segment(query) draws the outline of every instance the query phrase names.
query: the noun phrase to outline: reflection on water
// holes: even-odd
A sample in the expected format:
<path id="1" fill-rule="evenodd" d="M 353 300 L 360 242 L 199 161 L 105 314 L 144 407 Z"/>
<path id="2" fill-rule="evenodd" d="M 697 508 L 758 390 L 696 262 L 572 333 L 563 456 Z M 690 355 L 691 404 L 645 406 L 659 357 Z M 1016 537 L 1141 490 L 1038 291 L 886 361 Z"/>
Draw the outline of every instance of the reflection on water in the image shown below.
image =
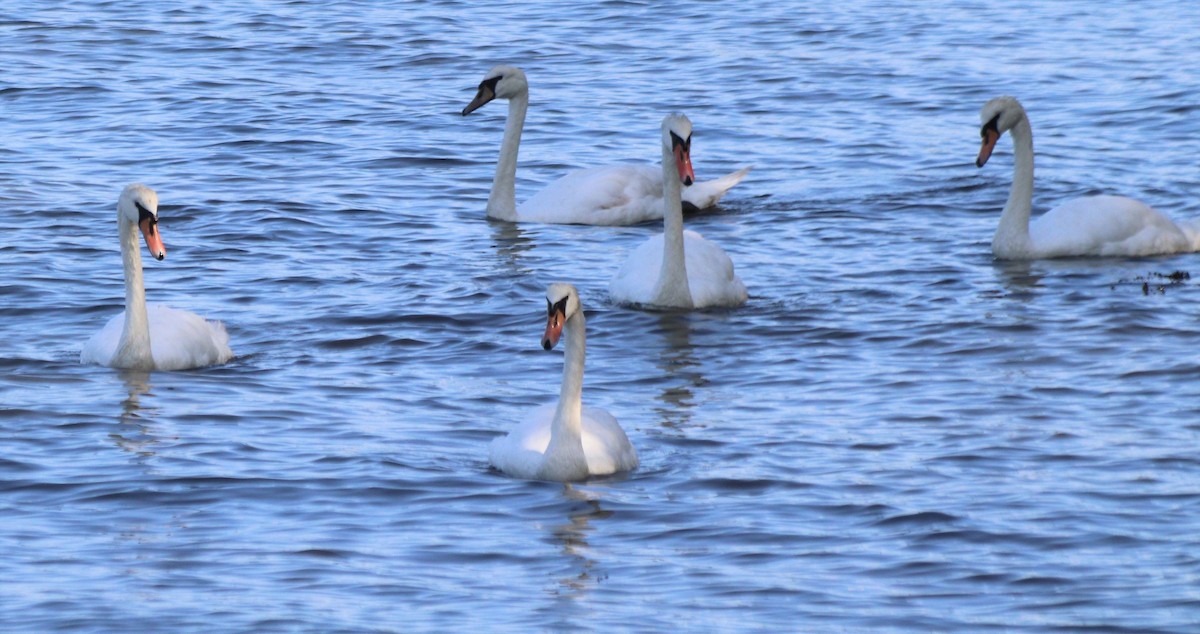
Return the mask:
<path id="1" fill-rule="evenodd" d="M 529 269 L 521 263 L 522 256 L 535 246 L 534 240 L 519 224 L 510 222 L 493 220 L 489 219 L 488 224 L 492 231 L 492 236 L 495 250 L 502 258 L 505 264 L 511 269 L 504 273 L 526 273 Z"/>
<path id="2" fill-rule="evenodd" d="M 1026 260 L 994 260 L 993 267 L 1000 282 L 1013 298 L 1027 300 L 1031 298 L 1030 291 L 1040 286 L 1043 277 L 1042 273 L 1033 273 L 1033 262 Z"/>
<path id="3" fill-rule="evenodd" d="M 668 379 L 659 397 L 663 404 L 655 409 L 666 427 L 676 429 L 687 426 L 691 419 L 695 403 L 693 389 L 705 383 L 700 363 L 695 359 L 690 339 L 691 335 L 690 315 L 685 312 L 675 311 L 656 314 L 658 318 L 658 329 L 665 339 L 665 345 L 656 365 Z"/>
<path id="4" fill-rule="evenodd" d="M 119 428 L 109 436 L 123 449 L 146 458 L 155 454 L 150 448 L 159 441 L 149 431 L 147 423 L 153 420 L 158 414 L 157 408 L 144 406 L 142 402 L 142 396 L 151 396 L 150 372 L 138 370 L 122 370 L 119 375 L 126 387 L 127 397 L 121 401 L 121 412 L 118 418 Z"/>
<path id="5" fill-rule="evenodd" d="M 595 583 L 601 580 L 593 571 L 597 561 L 589 557 L 588 534 L 596 528 L 590 524 L 594 520 L 610 518 L 613 513 L 601 508 L 597 494 L 579 490 L 569 483 L 564 483 L 563 495 L 568 501 L 568 522 L 552 527 L 551 532 L 555 540 L 561 543 L 561 553 L 570 560 L 570 568 L 574 573 L 559 580 L 557 590 L 563 598 L 575 599 L 582 598 Z"/>

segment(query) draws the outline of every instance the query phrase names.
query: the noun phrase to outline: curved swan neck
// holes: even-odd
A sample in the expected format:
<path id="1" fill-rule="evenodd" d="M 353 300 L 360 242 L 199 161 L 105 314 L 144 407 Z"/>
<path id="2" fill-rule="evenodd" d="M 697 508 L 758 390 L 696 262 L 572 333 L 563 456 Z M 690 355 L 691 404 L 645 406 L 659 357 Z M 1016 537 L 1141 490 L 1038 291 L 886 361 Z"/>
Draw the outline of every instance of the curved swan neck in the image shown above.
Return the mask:
<path id="1" fill-rule="evenodd" d="M 141 260 L 139 250 L 138 230 L 135 224 L 126 220 L 118 211 L 118 221 L 125 282 L 125 319 L 121 337 L 112 363 L 113 367 L 137 369 L 153 369 L 147 307 L 146 303 Z"/>
<path id="2" fill-rule="evenodd" d="M 509 99 L 509 110 L 494 179 L 487 207 L 488 215 L 498 219 L 513 221 L 517 219 L 515 195 L 515 178 L 520 141 L 528 105 L 528 93 L 523 93 Z"/>
<path id="3" fill-rule="evenodd" d="M 550 446 L 554 447 L 556 437 L 566 440 L 573 437 L 577 439 L 581 437 L 582 388 L 586 350 L 585 317 L 580 309 L 565 323 L 564 366 L 559 402 L 551 432 Z"/>
<path id="4" fill-rule="evenodd" d="M 993 240 L 993 253 L 999 257 L 1025 257 L 1032 249 L 1029 226 L 1031 214 L 1034 173 L 1034 156 L 1031 126 L 1026 116 L 1022 116 L 1010 130 L 1014 148 L 1013 183 Z"/>
<path id="5" fill-rule="evenodd" d="M 549 441 L 544 454 L 539 476 L 545 479 L 566 481 L 586 479 L 590 473 L 582 442 L 582 386 L 585 352 L 585 322 L 582 310 L 578 310 L 565 324 L 566 333 L 564 370 L 559 402 L 551 425 Z"/>
<path id="6" fill-rule="evenodd" d="M 673 152 L 665 143 L 662 149 L 664 224 L 664 234 L 663 257 L 658 279 L 654 293 L 654 305 L 688 308 L 694 307 L 688 283 L 684 246 L 683 219 L 681 200 L 681 186 Z"/>

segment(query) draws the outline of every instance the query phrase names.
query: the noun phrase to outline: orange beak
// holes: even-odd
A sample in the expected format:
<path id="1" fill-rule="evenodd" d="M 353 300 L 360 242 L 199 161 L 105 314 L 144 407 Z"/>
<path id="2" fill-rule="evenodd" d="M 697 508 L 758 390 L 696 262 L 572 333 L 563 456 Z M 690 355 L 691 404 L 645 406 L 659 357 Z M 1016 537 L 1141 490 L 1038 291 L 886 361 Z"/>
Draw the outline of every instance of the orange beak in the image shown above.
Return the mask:
<path id="1" fill-rule="evenodd" d="M 985 127 L 982 136 L 982 143 L 980 151 L 976 161 L 977 167 L 982 167 L 988 160 L 993 151 L 996 144 L 1000 137 L 1000 133 L 996 130 L 990 127 Z"/>
<path id="2" fill-rule="evenodd" d="M 693 184 L 695 177 L 688 150 L 681 145 L 677 144 L 674 148 L 674 152 L 676 164 L 680 180 L 685 186 L 689 186 Z"/>
<path id="3" fill-rule="evenodd" d="M 560 339 L 565 321 L 565 316 L 561 311 L 553 310 L 548 317 L 546 329 L 542 341 L 542 345 L 545 350 L 551 350 L 557 343 Z"/>
<path id="4" fill-rule="evenodd" d="M 143 218 L 139 223 L 139 227 L 144 237 L 147 247 L 151 253 L 156 259 L 162 261 L 165 257 L 165 249 L 160 233 L 157 228 L 157 220 L 151 217 Z"/>

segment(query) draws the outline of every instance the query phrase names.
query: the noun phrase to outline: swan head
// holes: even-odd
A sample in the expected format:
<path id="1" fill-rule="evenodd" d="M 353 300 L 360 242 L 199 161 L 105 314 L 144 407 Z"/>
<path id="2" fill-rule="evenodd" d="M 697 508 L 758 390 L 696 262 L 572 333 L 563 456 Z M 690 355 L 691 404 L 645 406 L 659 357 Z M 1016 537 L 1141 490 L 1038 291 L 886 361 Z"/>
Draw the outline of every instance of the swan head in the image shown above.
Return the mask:
<path id="1" fill-rule="evenodd" d="M 135 183 L 125 187 L 120 196 L 118 203 L 118 209 L 119 217 L 125 221 L 138 226 L 144 238 L 147 247 L 153 256 L 160 261 L 165 258 L 165 249 L 158 226 L 158 197 L 154 190 L 144 185 Z"/>
<path id="2" fill-rule="evenodd" d="M 509 99 L 528 93 L 528 86 L 525 74 L 517 67 L 505 65 L 498 65 L 489 70 L 484 79 L 480 82 L 476 96 L 462 111 L 463 117 L 496 98 Z"/>
<path id="3" fill-rule="evenodd" d="M 1001 135 L 1009 130 L 1026 117 L 1025 110 L 1016 98 L 1009 96 L 1004 96 L 991 99 L 983 107 L 980 113 L 982 146 L 976 162 L 977 167 L 982 167 L 987 161 Z"/>
<path id="4" fill-rule="evenodd" d="M 554 283 L 549 286 L 546 293 L 547 309 L 547 323 L 545 333 L 542 339 L 542 345 L 545 350 L 550 350 L 556 345 L 560 338 L 566 321 L 575 315 L 581 308 L 577 290 L 573 285 L 566 283 Z"/>
<path id="5" fill-rule="evenodd" d="M 675 113 L 666 116 L 662 123 L 662 138 L 664 151 L 668 151 L 673 155 L 680 181 L 684 186 L 691 186 L 695 180 L 695 176 L 690 157 L 690 147 L 692 135 L 692 123 L 685 114 Z"/>

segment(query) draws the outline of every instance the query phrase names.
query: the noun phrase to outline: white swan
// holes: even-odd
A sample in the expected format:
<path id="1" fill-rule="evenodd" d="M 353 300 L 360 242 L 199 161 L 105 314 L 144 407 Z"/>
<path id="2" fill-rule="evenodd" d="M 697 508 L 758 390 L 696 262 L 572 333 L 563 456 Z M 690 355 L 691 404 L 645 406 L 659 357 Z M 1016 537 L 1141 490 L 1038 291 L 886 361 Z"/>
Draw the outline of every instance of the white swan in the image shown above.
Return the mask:
<path id="1" fill-rule="evenodd" d="M 1071 199 L 1030 222 L 1034 174 L 1034 157 L 1031 127 L 1024 109 L 1014 97 L 1003 96 L 992 99 L 984 105 L 980 113 L 982 146 L 975 165 L 980 168 L 986 163 L 1001 135 L 1010 130 L 1014 146 L 1014 180 L 992 244 L 993 254 L 1000 259 L 1031 259 L 1073 256 L 1139 256 L 1200 251 L 1200 228 L 1193 223 L 1176 224 L 1170 218 L 1137 200 L 1120 196 L 1102 195 Z"/>
<path id="2" fill-rule="evenodd" d="M 519 145 L 528 104 L 528 83 L 522 70 L 502 64 L 491 69 L 480 84 L 476 97 L 461 111 L 464 116 L 496 98 L 509 99 L 509 112 L 487 210 L 489 216 L 500 220 L 559 224 L 628 225 L 662 218 L 662 174 L 652 165 L 621 165 L 575 170 L 552 183 L 518 207 L 515 201 L 515 178 Z M 743 179 L 751 168 L 747 167 L 718 179 L 695 184 L 682 195 L 683 202 L 696 210 L 714 206 L 727 191 Z"/>
<path id="3" fill-rule="evenodd" d="M 681 184 L 689 184 L 694 177 L 690 159 L 692 124 L 683 114 L 672 114 L 664 118 L 662 125 L 662 177 L 666 184 L 664 199 L 664 233 L 653 237 L 635 249 L 610 283 L 610 296 L 617 304 L 640 305 L 655 308 L 696 308 L 740 305 L 748 299 L 747 289 L 735 273 L 732 261 L 720 247 L 692 231 L 683 229 L 683 218 L 679 203 Z"/>
<path id="4" fill-rule="evenodd" d="M 146 305 L 137 234 L 139 228 L 152 255 L 159 260 L 165 259 L 165 249 L 158 226 L 158 200 L 155 190 L 140 184 L 130 184 L 121 193 L 117 207 L 118 223 L 126 289 L 126 310 L 110 319 L 102 329 L 90 338 L 81 352 L 80 361 L 117 368 L 148 370 L 178 370 L 224 363 L 234 356 L 228 345 L 228 335 L 222 323 L 207 321 L 195 314 L 160 305 Z"/>
<path id="5" fill-rule="evenodd" d="M 533 410 L 522 423 L 505 436 L 496 438 L 490 446 L 490 463 L 501 471 L 518 478 L 558 481 L 578 481 L 593 476 L 632 470 L 638 466 L 638 456 L 616 419 L 604 409 L 583 406 L 581 400 L 585 353 L 585 319 L 576 288 L 570 284 L 554 283 L 547 290 L 548 319 L 542 345 L 548 351 L 557 343 L 565 326 L 567 333 L 564 369 L 559 401 Z"/>

